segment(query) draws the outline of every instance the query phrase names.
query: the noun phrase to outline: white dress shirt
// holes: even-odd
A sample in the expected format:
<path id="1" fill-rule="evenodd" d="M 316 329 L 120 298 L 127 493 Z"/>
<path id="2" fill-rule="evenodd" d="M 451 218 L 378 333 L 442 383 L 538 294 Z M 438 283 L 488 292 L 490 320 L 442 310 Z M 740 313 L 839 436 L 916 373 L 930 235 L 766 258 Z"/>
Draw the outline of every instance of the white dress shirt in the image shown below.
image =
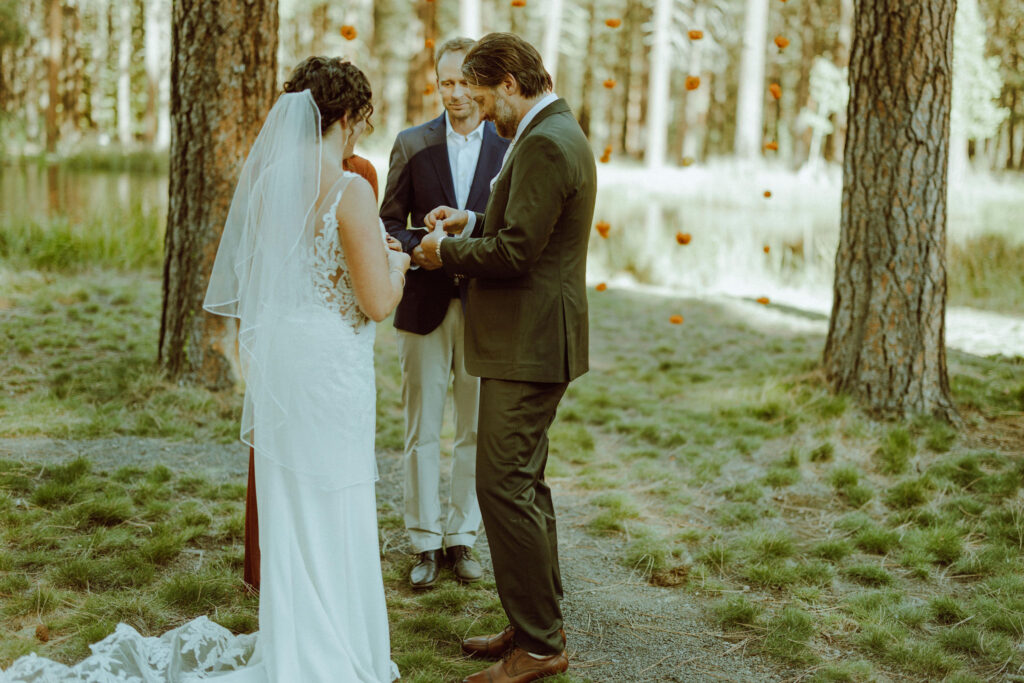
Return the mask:
<path id="1" fill-rule="evenodd" d="M 456 202 L 456 208 L 465 210 L 478 163 L 482 145 L 484 126 L 482 121 L 477 127 L 467 135 L 463 135 L 454 130 L 446 111 L 445 118 L 448 157 L 454 186 Z"/>

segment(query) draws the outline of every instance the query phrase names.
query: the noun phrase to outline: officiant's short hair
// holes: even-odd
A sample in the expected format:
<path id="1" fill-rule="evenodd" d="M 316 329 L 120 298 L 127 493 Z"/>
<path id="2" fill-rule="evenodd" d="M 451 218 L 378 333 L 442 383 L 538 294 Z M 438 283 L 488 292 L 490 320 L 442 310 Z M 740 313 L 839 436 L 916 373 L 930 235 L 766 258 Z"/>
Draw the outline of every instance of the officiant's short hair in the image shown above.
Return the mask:
<path id="1" fill-rule="evenodd" d="M 435 73 L 437 73 L 440 61 L 445 54 L 451 52 L 458 52 L 467 53 L 477 44 L 475 40 L 464 37 L 457 37 L 444 42 L 437 50 L 434 61 L 435 69 Z"/>
<path id="2" fill-rule="evenodd" d="M 545 68 L 540 54 L 532 45 L 514 33 L 492 33 L 481 38 L 466 56 L 462 67 L 463 73 L 470 84 L 486 87 L 496 87 L 508 73 L 513 76 L 519 85 L 521 94 L 528 99 L 542 94 L 553 89 L 552 78 Z"/>

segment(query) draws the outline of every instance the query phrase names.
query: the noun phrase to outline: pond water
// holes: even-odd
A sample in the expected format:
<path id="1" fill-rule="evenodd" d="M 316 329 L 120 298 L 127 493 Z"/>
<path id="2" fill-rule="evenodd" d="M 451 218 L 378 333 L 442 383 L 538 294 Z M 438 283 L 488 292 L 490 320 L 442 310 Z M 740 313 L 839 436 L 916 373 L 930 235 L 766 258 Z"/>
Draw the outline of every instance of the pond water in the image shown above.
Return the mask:
<path id="1" fill-rule="evenodd" d="M 607 240 L 594 233 L 590 255 L 590 275 L 593 280 L 624 280 L 662 287 L 687 295 L 722 294 L 755 298 L 765 296 L 806 308 L 827 309 L 831 294 L 833 261 L 839 232 L 841 195 L 839 174 L 833 169 L 830 176 L 807 177 L 765 168 L 743 168 L 732 165 L 670 169 L 655 173 L 636 168 L 599 165 L 599 194 L 595 220 L 610 224 Z M 168 179 L 164 175 L 90 171 L 29 165 L 0 167 L 0 221 L 38 220 L 65 216 L 74 223 L 137 212 L 157 216 L 162 225 L 167 213 Z M 978 181 L 950 189 L 948 235 L 951 243 L 962 243 L 979 235 L 998 234 L 1011 243 L 1024 242 L 1024 181 Z M 382 181 L 386 176 L 386 158 L 371 156 Z M 685 246 L 676 241 L 680 232 L 689 236 Z"/>

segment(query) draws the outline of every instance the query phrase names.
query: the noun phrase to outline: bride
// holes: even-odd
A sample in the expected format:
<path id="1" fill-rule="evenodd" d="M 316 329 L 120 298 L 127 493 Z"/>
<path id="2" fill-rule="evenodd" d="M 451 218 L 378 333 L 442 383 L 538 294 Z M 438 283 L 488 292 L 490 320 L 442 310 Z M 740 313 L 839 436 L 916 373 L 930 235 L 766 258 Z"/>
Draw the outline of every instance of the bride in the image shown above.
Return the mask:
<path id="1" fill-rule="evenodd" d="M 188 681 L 213 678 L 224 683 L 361 681 L 390 682 L 399 676 L 392 659 L 378 545 L 375 493 L 375 387 L 373 361 L 374 325 L 391 313 L 401 297 L 409 256 L 387 248 L 370 185 L 359 176 L 342 170 L 342 163 L 365 128 L 372 109 L 370 87 L 362 71 L 342 59 L 310 57 L 294 70 L 266 121 L 243 168 L 221 240 L 204 305 L 211 313 L 238 318 L 240 354 L 246 386 L 241 439 L 254 447 L 262 565 L 258 634 L 235 636 L 203 616 L 157 638 L 142 636 L 125 624 L 95 646 L 91 656 L 72 668 L 31 655 L 17 660 L 0 678 L 14 682 L 73 681 Z"/>

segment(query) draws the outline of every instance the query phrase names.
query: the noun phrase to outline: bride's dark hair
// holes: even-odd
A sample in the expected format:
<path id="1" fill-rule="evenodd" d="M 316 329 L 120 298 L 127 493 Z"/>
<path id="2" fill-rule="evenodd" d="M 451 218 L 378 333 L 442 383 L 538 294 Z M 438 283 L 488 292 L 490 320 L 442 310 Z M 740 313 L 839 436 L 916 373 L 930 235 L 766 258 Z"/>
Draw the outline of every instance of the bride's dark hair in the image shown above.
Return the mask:
<path id="1" fill-rule="evenodd" d="M 372 92 L 366 76 L 358 67 L 344 59 L 313 56 L 305 59 L 293 70 L 284 86 L 284 91 L 289 93 L 310 90 L 321 116 L 321 133 L 326 132 L 328 128 L 344 116 L 351 123 L 360 119 L 365 120 L 372 131 L 369 121 L 374 109 L 372 102 Z"/>

